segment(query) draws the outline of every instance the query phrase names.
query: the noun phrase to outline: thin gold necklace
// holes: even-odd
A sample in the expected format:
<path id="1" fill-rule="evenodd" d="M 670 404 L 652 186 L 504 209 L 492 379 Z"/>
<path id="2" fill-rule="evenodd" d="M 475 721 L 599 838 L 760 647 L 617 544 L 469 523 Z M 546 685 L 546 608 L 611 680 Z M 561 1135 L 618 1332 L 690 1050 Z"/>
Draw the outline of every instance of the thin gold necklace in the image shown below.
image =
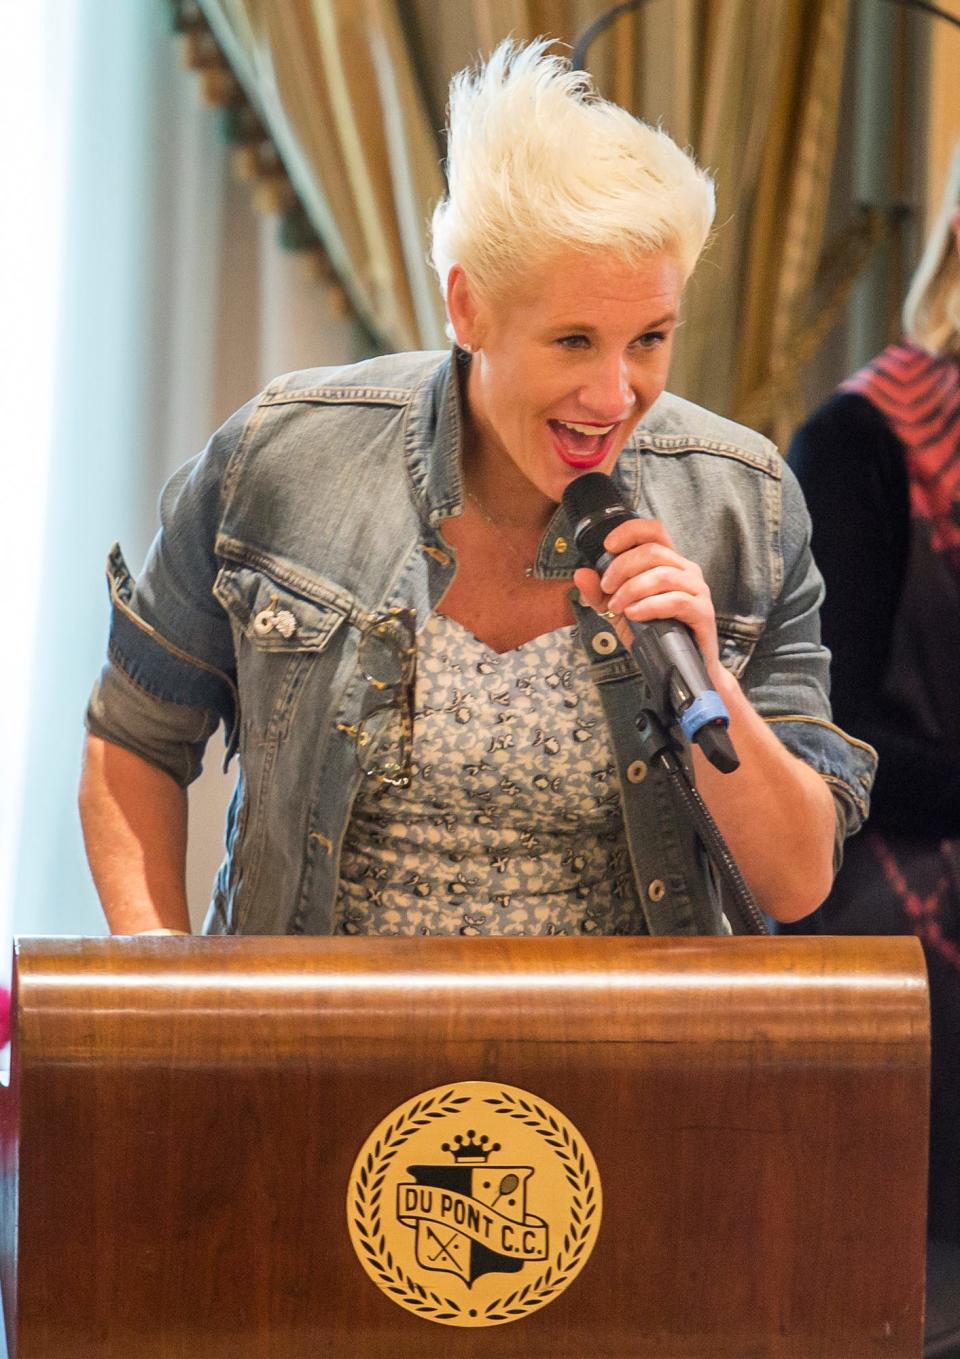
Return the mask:
<path id="1" fill-rule="evenodd" d="M 472 501 L 486 521 L 501 534 L 501 540 L 507 548 L 521 569 L 523 576 L 528 579 L 534 577 L 534 564 L 525 559 L 519 552 L 511 541 L 501 533 L 503 529 L 526 527 L 521 525 L 507 522 L 498 522 L 489 512 L 483 503 L 475 493 L 468 488 L 465 488 L 468 499 Z"/>

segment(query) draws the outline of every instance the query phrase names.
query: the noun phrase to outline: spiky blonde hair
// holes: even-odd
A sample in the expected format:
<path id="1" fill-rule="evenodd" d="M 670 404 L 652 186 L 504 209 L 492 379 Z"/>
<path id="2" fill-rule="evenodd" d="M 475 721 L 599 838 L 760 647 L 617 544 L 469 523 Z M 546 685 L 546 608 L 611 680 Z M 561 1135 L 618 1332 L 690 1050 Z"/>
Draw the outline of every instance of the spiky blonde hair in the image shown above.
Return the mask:
<path id="1" fill-rule="evenodd" d="M 495 299 L 529 268 L 541 266 L 563 249 L 608 250 L 629 262 L 663 249 L 675 255 L 688 278 L 707 239 L 715 211 L 713 180 L 665 132 L 642 122 L 617 105 L 598 96 L 588 75 L 572 70 L 568 61 L 547 51 L 551 40 L 541 38 L 523 47 L 509 38 L 498 46 L 485 64 L 458 72 L 450 86 L 447 168 L 448 193 L 435 209 L 432 221 L 432 260 L 443 290 L 451 267 L 460 264 L 478 296 Z"/>

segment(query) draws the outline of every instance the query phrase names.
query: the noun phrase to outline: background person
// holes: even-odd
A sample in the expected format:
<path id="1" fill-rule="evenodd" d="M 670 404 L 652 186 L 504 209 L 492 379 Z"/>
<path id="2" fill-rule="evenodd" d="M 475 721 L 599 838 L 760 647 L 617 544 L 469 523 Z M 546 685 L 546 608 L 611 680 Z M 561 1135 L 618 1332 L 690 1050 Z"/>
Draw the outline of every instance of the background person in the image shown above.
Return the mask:
<path id="1" fill-rule="evenodd" d="M 602 100 L 541 42 L 522 49 L 504 43 L 481 71 L 452 82 L 447 198 L 435 212 L 432 247 L 456 346 L 452 354 L 403 354 L 280 378 L 234 416 L 164 490 L 161 531 L 136 584 L 116 549 L 108 566 L 114 608 L 108 664 L 92 697 L 81 806 L 91 866 L 113 931 L 188 930 L 184 884 L 185 792 L 221 719 L 241 766 L 207 927 L 211 932 L 478 933 L 696 932 L 723 928 L 688 830 L 663 804 L 659 774 L 639 778 L 634 713 L 618 701 L 623 662 L 591 648 L 604 609 L 635 619 L 678 618 L 694 630 L 712 683 L 726 703 L 741 769 L 724 777 L 692 752 L 697 783 L 762 907 L 786 921 L 809 913 L 827 893 L 840 842 L 865 812 L 874 756 L 831 724 L 817 614 L 821 589 L 799 490 L 768 440 L 663 392 L 682 294 L 713 220 L 713 185 L 668 137 Z M 588 469 L 611 473 L 639 517 L 608 536 L 616 560 L 603 577 L 576 565 L 570 525 L 558 503 L 568 483 Z M 571 576 L 586 604 L 570 599 Z"/>
<path id="2" fill-rule="evenodd" d="M 825 577 L 824 639 L 832 652 L 833 702 L 838 720 L 876 747 L 880 760 L 869 826 L 848 845 L 846 860 L 820 918 L 830 933 L 917 933 L 925 949 L 930 979 L 932 1011 L 932 1110 L 930 1228 L 933 1235 L 960 1242 L 960 146 L 953 159 L 943 206 L 904 303 L 904 337 L 847 381 L 797 432 L 789 453 L 813 516 L 813 553 Z"/>

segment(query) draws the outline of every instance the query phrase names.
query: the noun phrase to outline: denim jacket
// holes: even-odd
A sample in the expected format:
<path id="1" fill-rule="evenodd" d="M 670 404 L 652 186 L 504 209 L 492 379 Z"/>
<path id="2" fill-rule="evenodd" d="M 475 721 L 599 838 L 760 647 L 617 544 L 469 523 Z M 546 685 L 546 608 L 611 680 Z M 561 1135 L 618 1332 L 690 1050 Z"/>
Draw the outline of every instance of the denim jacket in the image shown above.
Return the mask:
<path id="1" fill-rule="evenodd" d="M 227 758 L 240 751 L 238 782 L 228 818 L 226 858 L 217 877 L 205 929 L 220 933 L 327 933 L 332 929 L 340 849 L 362 775 L 353 741 L 371 694 L 357 657 L 362 629 L 393 606 L 413 610 L 419 631 L 453 580 L 457 561 L 442 533 L 443 520 L 463 513 L 460 386 L 450 354 L 394 354 L 343 368 L 312 370 L 281 377 L 225 423 L 201 454 L 172 477 L 161 496 L 161 530 L 135 583 L 115 547 L 107 564 L 112 607 L 109 659 L 90 702 L 89 730 L 164 769 L 185 785 L 197 774 L 206 741 L 222 720 L 227 734 Z M 795 479 L 772 445 L 761 436 L 665 393 L 637 427 L 613 474 L 629 504 L 666 524 L 679 551 L 701 565 L 714 600 L 722 659 L 784 744 L 827 779 L 836 800 L 838 845 L 865 817 L 876 756 L 870 747 L 843 734 L 830 720 L 827 653 L 818 639 L 822 582 L 810 555 L 808 517 Z M 677 847 L 687 832 L 655 779 L 640 776 L 631 666 L 592 612 L 576 610 L 601 694 L 620 773 L 625 829 L 650 933 L 702 932 L 711 928 Z M 565 511 L 559 505 L 540 543 L 534 572 L 541 578 L 569 578 L 578 561 Z"/>

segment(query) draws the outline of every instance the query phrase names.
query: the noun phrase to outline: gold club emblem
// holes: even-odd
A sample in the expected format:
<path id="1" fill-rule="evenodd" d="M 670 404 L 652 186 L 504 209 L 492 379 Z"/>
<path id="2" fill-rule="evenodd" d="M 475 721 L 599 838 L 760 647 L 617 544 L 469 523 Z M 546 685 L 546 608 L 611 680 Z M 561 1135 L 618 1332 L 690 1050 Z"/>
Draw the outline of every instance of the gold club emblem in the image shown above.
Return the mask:
<path id="1" fill-rule="evenodd" d="M 364 1270 L 391 1300 L 427 1320 L 454 1326 L 490 1326 L 518 1320 L 548 1304 L 570 1285 L 590 1257 L 601 1221 L 602 1193 L 596 1163 L 581 1134 L 560 1111 L 535 1094 L 494 1082 L 461 1082 L 426 1091 L 389 1113 L 367 1138 L 354 1165 L 348 1186 L 347 1211 L 351 1241 Z"/>

